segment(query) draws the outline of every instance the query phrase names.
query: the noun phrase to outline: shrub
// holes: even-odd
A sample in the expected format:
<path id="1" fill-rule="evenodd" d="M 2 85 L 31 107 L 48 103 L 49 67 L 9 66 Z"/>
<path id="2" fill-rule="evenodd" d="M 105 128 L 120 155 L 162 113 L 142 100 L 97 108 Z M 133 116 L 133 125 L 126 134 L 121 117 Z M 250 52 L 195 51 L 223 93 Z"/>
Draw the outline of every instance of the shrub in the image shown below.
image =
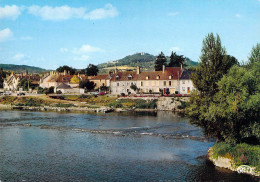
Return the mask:
<path id="1" fill-rule="evenodd" d="M 185 109 L 187 107 L 187 103 L 185 101 L 181 101 L 180 99 L 181 105 L 178 105 L 177 108 L 180 109 Z"/>
<path id="2" fill-rule="evenodd" d="M 260 170 L 260 157 L 259 159 L 260 153 L 260 145 L 249 145 L 245 143 L 238 144 L 236 145 L 232 145 L 222 142 L 217 142 L 219 143 L 215 143 L 213 147 L 213 158 L 215 158 L 215 159 L 220 156 L 232 159 L 234 163 L 237 167 L 241 165 L 248 165 L 256 168 L 256 172 Z"/>
<path id="3" fill-rule="evenodd" d="M 60 90 L 56 91 L 56 94 L 62 94 L 62 92 L 63 91 Z"/>

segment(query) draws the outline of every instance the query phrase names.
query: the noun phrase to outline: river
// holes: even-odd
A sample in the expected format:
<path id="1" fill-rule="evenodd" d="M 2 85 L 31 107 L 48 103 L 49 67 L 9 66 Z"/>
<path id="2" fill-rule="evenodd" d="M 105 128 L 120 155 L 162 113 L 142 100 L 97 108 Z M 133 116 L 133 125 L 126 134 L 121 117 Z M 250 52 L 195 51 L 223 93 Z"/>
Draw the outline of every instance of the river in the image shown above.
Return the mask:
<path id="1" fill-rule="evenodd" d="M 186 118 L 170 112 L 160 112 L 154 113 L 144 112 L 134 113 L 136 112 L 113 113 L 104 114 L 102 113 L 68 113 L 46 112 L 8 111 L 0 111 L 0 181 L 256 181 L 257 179 L 250 176 L 215 167 L 206 157 L 208 148 L 212 146 L 214 142 L 205 138 L 200 129 L 190 124 Z"/>

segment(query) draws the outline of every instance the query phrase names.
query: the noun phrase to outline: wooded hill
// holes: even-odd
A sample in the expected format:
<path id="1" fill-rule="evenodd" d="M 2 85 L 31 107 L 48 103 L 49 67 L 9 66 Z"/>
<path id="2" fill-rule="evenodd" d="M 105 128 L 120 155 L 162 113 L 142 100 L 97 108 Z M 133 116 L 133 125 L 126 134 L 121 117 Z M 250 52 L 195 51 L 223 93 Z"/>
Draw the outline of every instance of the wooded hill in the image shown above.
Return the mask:
<path id="1" fill-rule="evenodd" d="M 109 68 L 113 69 L 116 67 L 126 69 L 129 67 L 129 69 L 131 69 L 138 66 L 142 68 L 144 70 L 150 71 L 154 70 L 154 65 L 156 58 L 156 56 L 146 53 L 135 53 L 137 54 L 130 55 L 118 60 L 112 61 L 105 63 L 99 64 L 98 67 L 99 68 L 101 72 L 105 72 L 109 70 Z M 188 58 L 186 58 L 186 62 L 184 63 L 188 66 L 187 67 L 195 66 L 199 63 L 193 61 Z M 167 57 L 167 58 L 168 63 L 170 59 L 171 58 Z"/>
<path id="2" fill-rule="evenodd" d="M 47 71 L 48 71 L 48 70 L 41 68 L 32 66 L 22 65 L 6 64 L 0 64 L 0 68 L 1 68 L 6 71 L 10 71 L 17 72 L 17 73 L 24 72 L 28 71 L 28 73 L 43 73 Z"/>

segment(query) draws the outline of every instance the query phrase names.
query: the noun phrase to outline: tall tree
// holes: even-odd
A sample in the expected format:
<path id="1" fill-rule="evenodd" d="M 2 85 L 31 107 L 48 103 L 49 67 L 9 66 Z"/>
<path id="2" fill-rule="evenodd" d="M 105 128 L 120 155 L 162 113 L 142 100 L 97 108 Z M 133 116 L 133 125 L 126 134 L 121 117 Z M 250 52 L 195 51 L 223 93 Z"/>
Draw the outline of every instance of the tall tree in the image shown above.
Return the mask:
<path id="1" fill-rule="evenodd" d="M 156 59 L 154 69 L 155 67 L 155 71 L 161 71 L 163 66 L 164 64 L 165 66 L 167 61 L 166 58 L 163 53 L 162 51 L 157 57 Z"/>
<path id="2" fill-rule="evenodd" d="M 175 51 L 174 53 L 172 52 L 170 57 L 170 61 L 168 65 L 170 67 L 180 67 L 182 63 L 183 64 L 185 61 L 185 57 L 184 59 L 183 55 L 177 55 Z"/>
<path id="3" fill-rule="evenodd" d="M 225 48 L 222 46 L 221 41 L 218 35 L 215 37 L 212 32 L 203 40 L 203 44 L 201 53 L 200 62 L 191 78 L 196 89 L 195 93 L 192 93 L 189 105 L 187 109 L 187 114 L 192 118 L 191 122 L 203 128 L 207 135 L 215 137 L 220 140 L 224 140 L 223 133 L 222 134 L 223 126 L 222 120 L 216 120 L 211 118 L 213 115 L 212 110 L 208 109 L 217 101 L 215 99 L 220 87 L 219 82 L 222 78 L 237 61 L 234 57 L 226 55 Z M 226 97 L 223 94 L 222 97 Z"/>
<path id="4" fill-rule="evenodd" d="M 87 76 L 96 76 L 98 74 L 99 70 L 97 66 L 92 64 L 89 64 L 87 68 L 85 70 Z"/>
<path id="5" fill-rule="evenodd" d="M 233 64 L 230 61 L 232 60 L 226 55 L 226 51 L 224 47 L 222 46 L 221 41 L 219 35 L 215 37 L 212 32 L 203 40 L 203 44 L 201 52 L 200 60 L 199 64 L 196 69 L 195 73 L 192 76 L 192 80 L 195 87 L 202 95 L 214 95 L 218 90 L 217 82 L 222 78 L 224 74 L 226 74 L 229 69 Z"/>
<path id="6" fill-rule="evenodd" d="M 61 66 L 55 70 L 59 72 L 64 72 L 64 70 L 69 71 L 71 75 L 74 75 L 76 71 L 76 69 L 68 66 L 66 65 L 62 66 Z"/>

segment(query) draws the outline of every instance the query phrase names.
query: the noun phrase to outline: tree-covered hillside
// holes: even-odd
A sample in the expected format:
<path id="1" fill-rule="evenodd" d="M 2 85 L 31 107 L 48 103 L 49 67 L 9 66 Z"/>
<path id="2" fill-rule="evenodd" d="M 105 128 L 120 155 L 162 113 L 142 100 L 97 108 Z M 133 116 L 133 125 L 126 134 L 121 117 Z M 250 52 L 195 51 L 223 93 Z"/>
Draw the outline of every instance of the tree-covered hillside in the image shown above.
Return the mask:
<path id="1" fill-rule="evenodd" d="M 136 67 L 138 66 L 145 70 L 154 70 L 154 65 L 156 58 L 156 56 L 146 53 L 135 53 L 137 54 L 129 55 L 121 59 L 115 61 L 111 61 L 106 63 L 99 64 L 98 66 L 102 71 L 102 69 L 111 67 L 120 66 Z M 188 66 L 194 66 L 198 64 L 197 62 L 192 61 L 188 58 L 186 58 L 186 61 L 188 62 L 184 63 Z M 170 58 L 168 56 L 167 58 L 167 62 L 169 62 Z M 109 69 L 105 69 L 107 70 Z"/>
<path id="2" fill-rule="evenodd" d="M 13 71 L 18 73 L 23 72 L 29 71 L 27 72 L 29 73 L 43 73 L 47 71 L 48 71 L 48 70 L 41 68 L 32 66 L 22 65 L 5 64 L 0 64 L 0 68 L 1 68 L 6 71 Z"/>

